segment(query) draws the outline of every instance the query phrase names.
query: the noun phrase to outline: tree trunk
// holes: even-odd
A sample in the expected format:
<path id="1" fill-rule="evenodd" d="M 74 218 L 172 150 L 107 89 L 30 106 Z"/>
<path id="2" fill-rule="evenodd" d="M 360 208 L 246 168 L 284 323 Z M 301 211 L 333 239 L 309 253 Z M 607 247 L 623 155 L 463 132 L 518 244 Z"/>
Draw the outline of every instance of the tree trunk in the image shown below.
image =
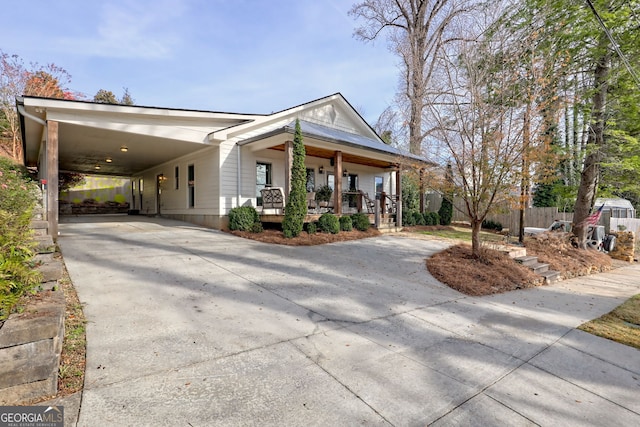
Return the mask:
<path id="1" fill-rule="evenodd" d="M 593 100 L 593 107 L 592 124 L 587 143 L 587 151 L 581 176 L 580 184 L 574 209 L 574 225 L 573 230 L 578 239 L 579 247 L 586 249 L 586 236 L 588 225 L 585 220 L 589 215 L 595 199 L 602 157 L 602 150 L 604 146 L 604 133 L 606 118 L 606 98 L 608 87 L 608 79 L 611 53 L 607 38 L 602 36 L 599 45 L 603 53 L 595 68 L 594 79 L 595 92 Z"/>
<path id="2" fill-rule="evenodd" d="M 472 255 L 476 258 L 480 258 L 481 253 L 481 247 L 480 234 L 481 226 L 482 222 L 474 218 L 471 222 L 472 234 Z"/>

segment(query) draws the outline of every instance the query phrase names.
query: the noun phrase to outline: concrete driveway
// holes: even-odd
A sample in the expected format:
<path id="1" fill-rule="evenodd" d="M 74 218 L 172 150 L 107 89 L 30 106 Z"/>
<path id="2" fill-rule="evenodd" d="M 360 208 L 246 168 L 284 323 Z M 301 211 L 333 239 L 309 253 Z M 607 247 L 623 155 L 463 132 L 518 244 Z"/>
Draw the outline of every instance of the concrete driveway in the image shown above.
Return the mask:
<path id="1" fill-rule="evenodd" d="M 87 316 L 87 367 L 78 425 L 182 425 L 187 426 L 234 425 L 486 425 L 640 425 L 640 351 L 574 330 L 577 325 L 605 313 L 640 290 L 638 266 L 546 287 L 483 298 L 468 297 L 444 287 L 427 273 L 424 259 L 447 246 L 445 242 L 390 236 L 312 247 L 290 247 L 264 244 L 179 222 L 161 219 L 114 217 L 63 218 L 59 245 Z"/>

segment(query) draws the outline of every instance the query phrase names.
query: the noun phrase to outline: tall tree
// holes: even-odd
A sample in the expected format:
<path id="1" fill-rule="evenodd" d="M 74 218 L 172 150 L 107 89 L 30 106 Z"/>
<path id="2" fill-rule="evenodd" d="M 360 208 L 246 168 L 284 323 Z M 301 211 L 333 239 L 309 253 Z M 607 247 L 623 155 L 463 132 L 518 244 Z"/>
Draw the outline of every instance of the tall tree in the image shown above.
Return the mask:
<path id="1" fill-rule="evenodd" d="M 409 143 L 410 152 L 414 154 L 422 154 L 422 143 L 431 132 L 423 128 L 423 116 L 427 107 L 425 101 L 427 87 L 434 75 L 435 59 L 442 48 L 449 40 L 447 31 L 452 22 L 470 10 L 473 1 L 463 0 L 366 0 L 354 5 L 349 13 L 357 19 L 361 19 L 365 22 L 355 30 L 355 36 L 365 42 L 375 40 L 386 31 L 391 50 L 401 58 L 402 77 L 400 98 L 408 111 Z"/>
<path id="2" fill-rule="evenodd" d="M 110 104 L 134 105 L 134 101 L 128 89 L 129 88 L 124 88 L 124 92 L 122 96 L 119 101 L 115 94 L 111 91 L 103 89 L 98 90 L 93 99 L 94 102 Z"/>
<path id="3" fill-rule="evenodd" d="M 111 91 L 103 89 L 99 89 L 97 93 L 94 96 L 93 100 L 94 102 L 110 104 L 118 104 L 118 101 L 114 93 Z"/>
<path id="4" fill-rule="evenodd" d="M 464 201 L 464 210 L 472 227 L 472 251 L 475 257 L 481 257 L 481 248 L 479 234 L 482 222 L 497 203 L 509 199 L 518 183 L 518 172 L 521 162 L 523 147 L 522 141 L 524 109 L 518 106 L 518 93 L 514 91 L 516 77 L 509 71 L 504 73 L 500 66 L 504 57 L 493 52 L 491 43 L 460 42 L 455 43 L 456 48 L 441 52 L 440 63 L 446 77 L 441 83 L 440 92 L 433 103 L 429 103 L 429 111 L 432 121 L 437 125 L 435 136 L 441 140 L 445 146 L 453 168 L 454 194 Z"/>
<path id="5" fill-rule="evenodd" d="M 19 126 L 19 120 L 15 105 L 16 97 L 24 95 L 69 99 L 75 99 L 78 95 L 71 91 L 65 86 L 71 81 L 71 77 L 67 71 L 60 67 L 53 64 L 40 65 L 32 62 L 28 68 L 18 55 L 10 55 L 0 51 L 0 135 L 7 151 L 13 159 L 22 163 L 22 147 Z"/>
<path id="6" fill-rule="evenodd" d="M 305 160 L 306 154 L 301 131 L 299 120 L 296 118 L 293 146 L 293 157 L 291 171 L 291 187 L 286 204 L 285 212 L 285 216 L 282 224 L 284 237 L 290 238 L 298 236 L 302 230 L 307 210 L 306 197 L 306 173 Z"/>
<path id="7" fill-rule="evenodd" d="M 520 19 L 538 22 L 538 27 L 543 30 L 548 29 L 544 34 L 546 52 L 557 55 L 561 53 L 569 58 L 569 65 L 557 73 L 564 83 L 556 95 L 564 105 L 553 129 L 564 152 L 557 174 L 565 186 L 577 186 L 574 208 L 574 231 L 585 248 L 587 224 L 585 220 L 589 215 L 603 179 L 613 175 L 603 173 L 603 162 L 614 160 L 606 157 L 617 151 L 610 149 L 612 143 L 620 140 L 620 132 L 632 137 L 637 126 L 637 113 L 631 112 L 637 105 L 640 82 L 637 76 L 640 51 L 639 21 L 637 15 L 640 5 L 639 0 L 577 0 L 561 2 L 553 0 L 523 0 Z M 635 116 L 636 126 L 629 126 L 628 116 Z M 566 189 L 556 187 L 554 193 L 567 195 Z M 631 88 L 627 85 L 635 73 L 635 81 Z"/>

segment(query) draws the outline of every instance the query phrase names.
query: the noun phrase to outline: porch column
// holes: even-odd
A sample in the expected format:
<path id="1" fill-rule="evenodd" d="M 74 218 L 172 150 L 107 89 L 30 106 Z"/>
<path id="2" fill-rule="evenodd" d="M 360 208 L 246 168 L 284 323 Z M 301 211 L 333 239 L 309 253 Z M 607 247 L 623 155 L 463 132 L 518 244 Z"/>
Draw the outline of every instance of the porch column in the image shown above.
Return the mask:
<path id="1" fill-rule="evenodd" d="M 396 193 L 397 197 L 396 220 L 396 227 L 402 227 L 402 196 L 401 173 L 401 168 L 399 164 L 396 173 Z"/>
<path id="2" fill-rule="evenodd" d="M 291 188 L 291 174 L 293 158 L 293 141 L 285 141 L 285 151 L 284 149 L 285 156 L 285 186 L 284 190 L 285 202 L 288 201 Z"/>
<path id="3" fill-rule="evenodd" d="M 54 121 L 47 121 L 47 131 L 46 144 L 45 148 L 47 189 L 47 212 L 48 230 L 54 241 L 57 239 L 58 233 L 58 144 L 58 122 Z"/>
<path id="4" fill-rule="evenodd" d="M 420 204 L 419 208 L 421 213 L 425 213 L 425 172 L 424 168 L 420 168 L 419 173 L 419 184 L 420 200 Z"/>
<path id="5" fill-rule="evenodd" d="M 335 178 L 334 199 L 334 212 L 341 215 L 342 211 L 342 155 L 341 151 L 336 151 L 334 155 L 335 170 L 334 173 Z"/>

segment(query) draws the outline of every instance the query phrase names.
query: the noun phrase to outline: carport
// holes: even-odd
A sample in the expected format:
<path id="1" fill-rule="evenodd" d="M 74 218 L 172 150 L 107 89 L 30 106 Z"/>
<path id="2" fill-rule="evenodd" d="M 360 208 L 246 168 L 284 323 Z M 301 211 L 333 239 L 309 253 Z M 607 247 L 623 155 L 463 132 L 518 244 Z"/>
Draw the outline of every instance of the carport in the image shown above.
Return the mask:
<path id="1" fill-rule="evenodd" d="M 243 115 L 189 110 L 119 105 L 24 96 L 16 99 L 22 133 L 25 166 L 37 167 L 39 178 L 45 189 L 46 218 L 49 223 L 49 232 L 55 239 L 58 234 L 58 171 L 131 177 L 157 165 L 216 144 L 206 136 L 215 128 L 243 123 L 249 119 Z"/>

